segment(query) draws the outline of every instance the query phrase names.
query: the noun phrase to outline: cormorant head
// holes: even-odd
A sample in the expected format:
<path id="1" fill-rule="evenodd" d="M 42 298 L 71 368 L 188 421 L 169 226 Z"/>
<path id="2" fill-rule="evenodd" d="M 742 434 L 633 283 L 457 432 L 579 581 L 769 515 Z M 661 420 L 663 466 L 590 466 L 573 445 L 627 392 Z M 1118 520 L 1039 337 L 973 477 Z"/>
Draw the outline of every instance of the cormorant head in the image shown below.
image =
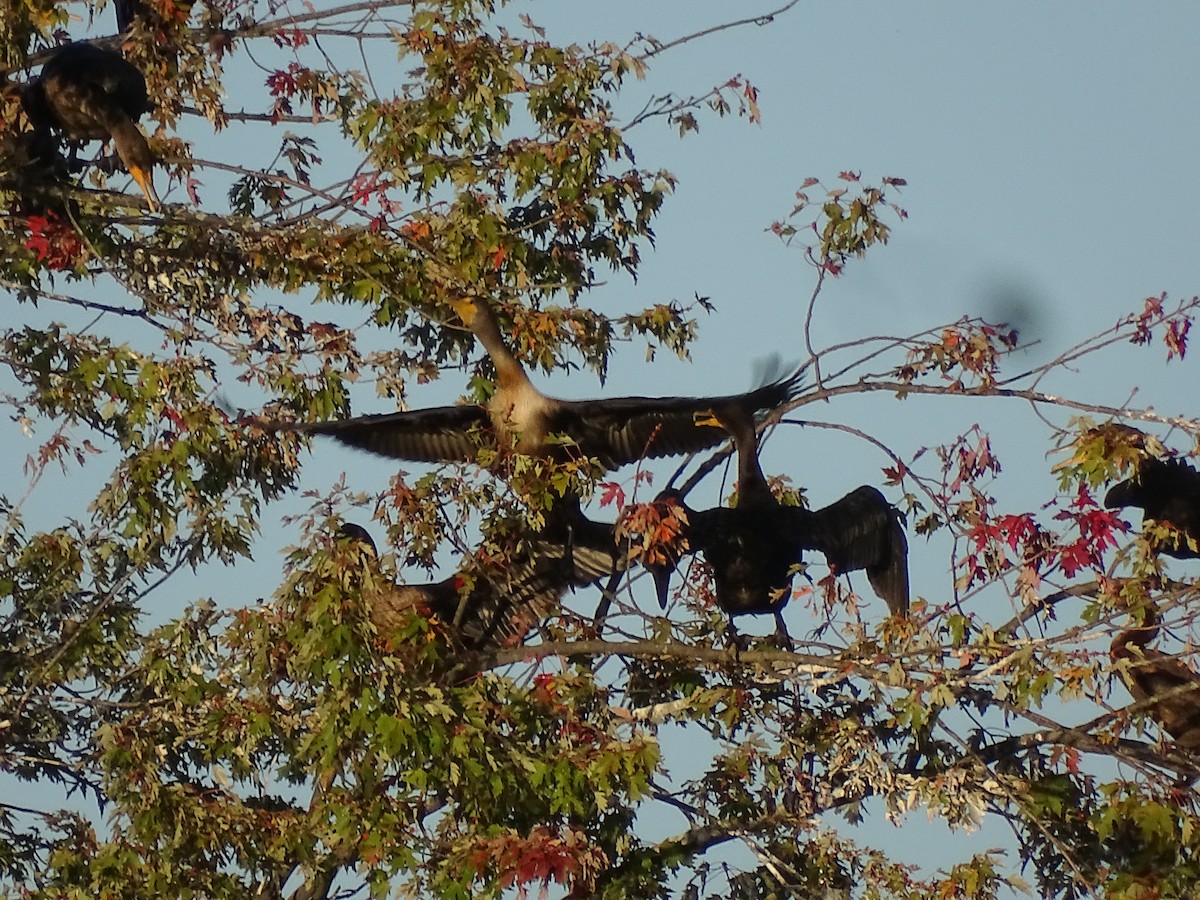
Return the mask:
<path id="1" fill-rule="evenodd" d="M 365 528 L 355 523 L 345 522 L 337 529 L 335 537 L 338 541 L 344 541 L 348 544 L 355 544 L 373 557 L 377 556 L 377 548 L 372 538 Z"/>

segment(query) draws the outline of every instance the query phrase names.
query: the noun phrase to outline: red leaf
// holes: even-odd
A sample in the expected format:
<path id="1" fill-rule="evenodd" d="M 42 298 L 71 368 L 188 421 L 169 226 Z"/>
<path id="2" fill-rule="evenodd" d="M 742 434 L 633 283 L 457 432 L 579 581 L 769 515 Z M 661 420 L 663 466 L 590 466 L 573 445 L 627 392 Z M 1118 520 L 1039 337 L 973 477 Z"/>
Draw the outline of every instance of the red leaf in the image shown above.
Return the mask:
<path id="1" fill-rule="evenodd" d="M 1143 311 L 1136 317 L 1134 333 L 1131 338 L 1131 343 L 1138 344 L 1147 344 L 1151 337 L 1151 324 L 1153 319 L 1161 317 L 1166 296 L 1165 292 L 1157 297 L 1149 297 L 1145 299 Z"/>
<path id="2" fill-rule="evenodd" d="M 1000 534 L 1011 549 L 1015 551 L 1021 542 L 1037 532 L 1031 513 L 1021 515 L 1006 515 L 996 518 L 996 525 Z"/>
<path id="3" fill-rule="evenodd" d="M 615 504 L 619 508 L 625 506 L 625 493 L 621 485 L 615 482 L 605 482 L 600 485 L 601 489 L 601 506 L 604 507 Z"/>
<path id="4" fill-rule="evenodd" d="M 1077 750 L 1070 748 L 1065 752 L 1066 763 L 1068 771 L 1072 774 L 1079 774 L 1080 770 L 1080 755 Z"/>
<path id="5" fill-rule="evenodd" d="M 1185 357 L 1187 346 L 1187 338 L 1191 323 L 1190 317 L 1182 320 L 1174 320 L 1169 323 L 1164 340 L 1168 349 L 1168 363 L 1176 354 L 1181 360 Z"/>
<path id="6" fill-rule="evenodd" d="M 74 268 L 85 250 L 85 245 L 71 224 L 61 220 L 52 212 L 44 216 L 30 215 L 26 221 L 31 234 L 24 244 L 26 249 L 33 251 L 37 256 L 39 262 L 44 263 L 47 268 L 54 270 L 69 270 Z"/>

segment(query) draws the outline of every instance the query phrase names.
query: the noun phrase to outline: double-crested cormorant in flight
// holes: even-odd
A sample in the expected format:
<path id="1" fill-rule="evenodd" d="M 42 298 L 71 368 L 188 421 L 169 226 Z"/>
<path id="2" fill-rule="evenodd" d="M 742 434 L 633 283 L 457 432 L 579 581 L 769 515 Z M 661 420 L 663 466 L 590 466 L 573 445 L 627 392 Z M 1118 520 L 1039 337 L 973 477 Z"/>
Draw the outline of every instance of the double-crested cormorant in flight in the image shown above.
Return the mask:
<path id="1" fill-rule="evenodd" d="M 666 563 L 647 565 L 653 574 L 661 607 L 666 605 L 670 577 L 682 553 L 702 553 L 713 571 L 717 604 L 732 617 L 748 614 L 774 614 L 779 638 L 788 640 L 781 613 L 791 594 L 792 568 L 802 561 L 803 550 L 821 550 L 834 572 L 846 572 L 865 569 L 873 587 L 895 616 L 906 616 L 909 605 L 907 543 L 898 513 L 874 487 L 862 486 L 824 509 L 813 511 L 781 505 L 771 492 L 758 458 L 758 443 L 753 419 L 743 416 L 722 417 L 721 423 L 732 434 L 739 458 L 738 505 L 697 511 L 684 507 L 686 522 L 681 534 L 688 547 Z M 668 490 L 658 499 L 678 503 L 678 494 Z"/>
<path id="2" fill-rule="evenodd" d="M 596 525 L 601 535 L 597 544 L 579 540 L 567 555 L 565 547 L 543 540 L 533 542 L 530 550 L 501 567 L 466 564 L 457 574 L 442 581 L 420 584 L 403 584 L 376 582 L 364 598 L 372 621 L 382 636 L 392 634 L 414 613 L 438 618 L 458 645 L 475 652 L 485 652 L 520 642 L 528 632 L 558 609 L 560 600 L 567 588 L 590 585 L 611 574 L 619 563 L 611 530 Z M 373 560 L 377 555 L 376 547 L 368 532 L 358 524 L 344 523 L 338 531 L 338 538 L 353 542 Z"/>
<path id="3" fill-rule="evenodd" d="M 1112 641 L 1110 653 L 1114 661 L 1127 661 L 1119 673 L 1135 701 L 1140 703 L 1161 698 L 1149 706 L 1147 714 L 1157 721 L 1179 747 L 1200 752 L 1200 676 L 1179 660 L 1148 646 L 1158 636 L 1159 628 L 1156 610 L 1147 608 L 1143 626 L 1121 631 Z"/>
<path id="4" fill-rule="evenodd" d="M 161 204 L 152 182 L 153 154 L 135 121 L 151 109 L 145 81 L 141 73 L 118 53 L 83 42 L 75 42 L 57 49 L 43 67 L 41 74 L 22 90 L 22 103 L 34 128 L 45 133 L 52 129 L 75 141 L 112 140 L 119 157 L 146 197 L 152 211 L 157 211 Z"/>
<path id="5" fill-rule="evenodd" d="M 1138 461 L 1132 477 L 1113 486 L 1105 496 L 1105 507 L 1110 508 L 1140 507 L 1144 513 L 1144 520 L 1173 526 L 1179 534 L 1155 540 L 1154 549 L 1159 553 L 1179 559 L 1200 559 L 1200 473 L 1185 461 L 1177 458 L 1161 459 L 1147 455 Z"/>
<path id="6" fill-rule="evenodd" d="M 497 318 L 488 303 L 474 298 L 457 304 L 461 317 L 487 350 L 497 372 L 497 387 L 487 407 L 463 405 L 358 417 L 321 423 L 259 422 L 264 428 L 330 436 L 345 444 L 385 456 L 426 462 L 472 460 L 476 457 L 480 429 L 496 437 L 501 447 L 511 447 L 524 454 L 550 453 L 549 435 L 566 435 L 584 455 L 598 459 L 605 468 L 615 468 L 635 461 L 698 451 L 718 445 L 728 437 L 722 428 L 700 424 L 697 417 L 743 417 L 751 421 L 756 412 L 771 409 L 795 397 L 800 382 L 797 374 L 742 394 L 716 397 L 626 397 L 585 400 L 564 400 L 548 397 L 536 389 L 516 357 L 506 347 Z"/>

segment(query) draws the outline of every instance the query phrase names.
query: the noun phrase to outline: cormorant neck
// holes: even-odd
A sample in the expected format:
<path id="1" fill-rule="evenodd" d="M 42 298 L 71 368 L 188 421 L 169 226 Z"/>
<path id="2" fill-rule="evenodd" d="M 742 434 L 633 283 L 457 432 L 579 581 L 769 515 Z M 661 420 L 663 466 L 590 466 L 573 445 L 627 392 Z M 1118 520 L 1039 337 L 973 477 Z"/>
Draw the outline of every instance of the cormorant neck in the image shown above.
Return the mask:
<path id="1" fill-rule="evenodd" d="M 731 431 L 738 456 L 738 502 L 739 506 L 747 502 L 755 503 L 773 499 L 770 489 L 762 469 L 758 454 L 759 448 L 756 430 L 752 419 L 748 417 L 737 423 Z"/>
<path id="2" fill-rule="evenodd" d="M 489 303 L 481 298 L 471 298 L 470 302 L 474 308 L 475 312 L 469 324 L 470 329 L 483 346 L 496 368 L 498 379 L 502 385 L 509 386 L 530 382 L 524 369 L 509 349 L 504 339 L 497 316 Z"/>

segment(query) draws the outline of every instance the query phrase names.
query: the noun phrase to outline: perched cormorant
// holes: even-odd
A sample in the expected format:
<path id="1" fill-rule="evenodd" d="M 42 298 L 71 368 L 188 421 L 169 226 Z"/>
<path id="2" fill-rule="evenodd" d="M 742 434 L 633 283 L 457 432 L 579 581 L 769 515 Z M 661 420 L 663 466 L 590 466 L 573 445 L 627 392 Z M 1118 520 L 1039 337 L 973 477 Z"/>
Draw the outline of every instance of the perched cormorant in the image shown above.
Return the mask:
<path id="1" fill-rule="evenodd" d="M 40 75 L 23 88 L 22 101 L 29 119 L 37 131 L 47 133 L 52 129 L 75 141 L 112 140 L 121 160 L 146 197 L 151 211 L 157 211 L 161 205 L 152 181 L 153 155 L 136 121 L 151 108 L 144 76 L 118 53 L 83 42 L 75 42 L 57 49 L 43 67 Z"/>
<path id="2" fill-rule="evenodd" d="M 458 645 L 478 653 L 521 642 L 528 632 L 556 611 L 567 588 L 591 585 L 628 563 L 619 561 L 611 527 L 593 523 L 595 530 L 587 532 L 594 540 L 578 539 L 568 555 L 564 546 L 543 539 L 532 542 L 529 550 L 501 567 L 468 562 L 454 575 L 442 581 L 418 584 L 377 583 L 363 596 L 371 619 L 381 636 L 391 634 L 414 613 L 438 618 Z M 370 533 L 355 523 L 343 523 L 337 537 L 353 542 L 372 559 L 378 554 Z"/>
<path id="3" fill-rule="evenodd" d="M 1113 486 L 1105 496 L 1105 506 L 1110 509 L 1134 506 L 1143 509 L 1144 520 L 1174 527 L 1178 533 L 1172 536 L 1155 540 L 1154 549 L 1159 553 L 1179 559 L 1200 559 L 1200 472 L 1180 458 L 1161 459 L 1147 455 L 1138 461 L 1132 477 Z"/>
<path id="4" fill-rule="evenodd" d="M 1147 712 L 1173 739 L 1176 745 L 1192 751 L 1200 751 L 1200 676 L 1179 660 L 1148 646 L 1159 634 L 1157 612 L 1147 607 L 1143 626 L 1122 630 L 1112 641 L 1110 655 L 1114 661 L 1127 661 L 1127 665 L 1120 668 L 1119 674 L 1136 702 L 1143 702 L 1161 698 L 1149 706 Z"/>
<path id="5" fill-rule="evenodd" d="M 385 456 L 426 462 L 474 460 L 479 447 L 478 434 L 481 430 L 498 438 L 500 445 L 527 454 L 545 454 L 558 445 L 547 445 L 548 435 L 566 435 L 585 456 L 597 458 L 609 470 L 635 461 L 698 451 L 721 444 L 727 436 L 723 428 L 702 424 L 703 419 L 740 417 L 752 420 L 755 413 L 784 404 L 796 395 L 801 379 L 795 374 L 742 394 L 713 397 L 626 397 L 566 401 L 545 396 L 535 388 L 521 364 L 506 347 L 497 318 L 489 303 L 473 298 L 456 304 L 465 323 L 482 343 L 497 371 L 497 386 L 488 406 L 462 405 L 366 416 L 320 423 L 286 423 L 260 420 L 257 424 L 267 429 L 326 435 L 348 445 Z"/>
<path id="6" fill-rule="evenodd" d="M 872 586 L 895 616 L 906 616 L 909 605 L 907 543 L 898 513 L 874 487 L 863 486 L 823 509 L 813 511 L 781 505 L 772 493 L 760 465 L 754 421 L 746 416 L 723 417 L 720 422 L 732 435 L 738 455 L 738 505 L 704 510 L 682 509 L 686 522 L 680 534 L 687 548 L 668 550 L 666 562 L 647 564 L 654 577 L 661 607 L 666 605 L 671 574 L 683 553 L 702 553 L 713 571 L 717 604 L 732 617 L 748 614 L 774 614 L 780 639 L 788 640 L 781 613 L 791 594 L 792 568 L 801 562 L 804 550 L 821 550 L 834 572 L 846 572 L 865 569 Z M 676 492 L 668 490 L 658 500 L 682 505 Z"/>

